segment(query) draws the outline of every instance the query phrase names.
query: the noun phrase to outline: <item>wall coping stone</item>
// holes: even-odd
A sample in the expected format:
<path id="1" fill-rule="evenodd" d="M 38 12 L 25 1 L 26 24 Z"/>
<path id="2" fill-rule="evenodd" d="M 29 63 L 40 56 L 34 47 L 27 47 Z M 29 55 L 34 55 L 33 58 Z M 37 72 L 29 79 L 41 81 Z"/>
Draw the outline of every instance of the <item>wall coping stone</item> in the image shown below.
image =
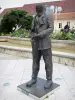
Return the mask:
<path id="1" fill-rule="evenodd" d="M 51 40 L 53 44 L 54 43 L 58 43 L 71 44 L 75 44 L 75 41 L 71 40 Z M 17 40 L 22 40 L 25 41 L 23 40 L 30 41 L 30 38 L 22 38 L 16 37 L 4 36 L 0 36 L 0 38 L 4 38 Z"/>
<path id="2" fill-rule="evenodd" d="M 25 51 L 30 52 L 32 53 L 32 49 L 30 48 L 23 48 L 10 46 L 2 45 L 0 45 L 0 48 L 8 49 L 18 51 L 27 52 Z M 57 56 L 62 57 L 60 56 L 67 58 L 75 59 L 75 54 L 70 53 L 66 53 L 62 52 L 52 51 L 52 55 L 55 56 Z"/>

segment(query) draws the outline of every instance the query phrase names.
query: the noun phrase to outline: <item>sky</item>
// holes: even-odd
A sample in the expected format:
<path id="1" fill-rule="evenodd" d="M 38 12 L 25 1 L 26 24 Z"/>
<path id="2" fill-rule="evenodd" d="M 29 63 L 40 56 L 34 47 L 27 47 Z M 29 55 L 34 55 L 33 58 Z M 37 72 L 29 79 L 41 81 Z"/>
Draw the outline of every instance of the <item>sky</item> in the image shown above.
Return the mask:
<path id="1" fill-rule="evenodd" d="M 6 8 L 19 7 L 23 6 L 25 4 L 35 3 L 44 2 L 57 1 L 62 1 L 60 0 L 0 0 L 0 6 L 2 9 L 2 10 Z"/>

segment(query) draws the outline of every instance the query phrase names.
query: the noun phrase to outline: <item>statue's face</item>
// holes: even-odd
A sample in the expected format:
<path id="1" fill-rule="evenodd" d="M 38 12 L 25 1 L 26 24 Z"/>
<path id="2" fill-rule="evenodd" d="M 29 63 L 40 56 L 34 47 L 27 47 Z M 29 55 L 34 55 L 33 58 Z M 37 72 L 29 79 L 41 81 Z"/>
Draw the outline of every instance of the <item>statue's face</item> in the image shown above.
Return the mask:
<path id="1" fill-rule="evenodd" d="M 44 6 L 42 4 L 38 4 L 37 6 L 36 4 L 36 11 L 38 16 L 41 16 L 44 10 Z"/>
<path id="2" fill-rule="evenodd" d="M 40 17 L 41 16 L 43 12 L 37 12 L 38 17 Z"/>

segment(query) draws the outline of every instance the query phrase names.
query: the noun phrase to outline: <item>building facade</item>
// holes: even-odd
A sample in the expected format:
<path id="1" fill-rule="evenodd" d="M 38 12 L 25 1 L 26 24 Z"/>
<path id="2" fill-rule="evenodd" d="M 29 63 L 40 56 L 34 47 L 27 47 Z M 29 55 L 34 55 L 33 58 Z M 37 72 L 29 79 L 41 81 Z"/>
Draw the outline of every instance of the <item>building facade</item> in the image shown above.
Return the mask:
<path id="1" fill-rule="evenodd" d="M 75 28 L 75 0 L 64 0 L 60 1 L 50 2 L 46 2 L 42 3 L 48 8 L 51 8 L 49 7 L 54 6 L 54 8 L 59 7 L 63 8 L 62 9 L 62 10 L 59 14 L 58 12 L 54 14 L 54 31 L 60 31 L 63 27 L 64 29 L 64 26 L 68 23 L 71 29 L 74 28 Z M 1 14 L 0 16 L 2 16 L 8 12 L 10 12 L 12 10 L 24 10 L 28 12 L 30 14 L 34 15 L 35 13 L 35 8 L 36 4 L 35 3 L 33 4 L 26 4 L 22 7 L 9 8 L 5 9 L 4 10 Z M 55 9 L 54 10 L 55 12 Z"/>
<path id="2" fill-rule="evenodd" d="M 68 24 L 70 28 L 71 29 L 75 29 L 75 12 L 71 12 L 69 13 L 65 13 L 57 14 L 57 19 L 54 20 L 54 31 L 59 31 L 64 28 L 65 25 Z M 55 14 L 55 16 L 56 16 L 56 15 Z"/>

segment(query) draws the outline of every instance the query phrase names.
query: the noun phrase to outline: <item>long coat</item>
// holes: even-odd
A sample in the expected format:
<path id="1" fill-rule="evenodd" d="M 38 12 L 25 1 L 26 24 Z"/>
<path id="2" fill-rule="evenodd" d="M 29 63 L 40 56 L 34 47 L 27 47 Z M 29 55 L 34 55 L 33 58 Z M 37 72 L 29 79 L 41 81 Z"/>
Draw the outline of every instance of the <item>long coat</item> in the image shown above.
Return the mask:
<path id="1" fill-rule="evenodd" d="M 52 13 L 48 14 L 43 13 L 39 18 L 37 15 L 36 15 L 33 20 L 32 24 L 31 35 L 38 34 L 39 36 L 37 42 L 38 46 L 38 50 L 41 50 L 51 48 L 51 45 L 50 36 L 54 29 L 54 25 L 53 14 Z M 36 41 L 35 40 L 35 42 L 36 42 Z"/>

